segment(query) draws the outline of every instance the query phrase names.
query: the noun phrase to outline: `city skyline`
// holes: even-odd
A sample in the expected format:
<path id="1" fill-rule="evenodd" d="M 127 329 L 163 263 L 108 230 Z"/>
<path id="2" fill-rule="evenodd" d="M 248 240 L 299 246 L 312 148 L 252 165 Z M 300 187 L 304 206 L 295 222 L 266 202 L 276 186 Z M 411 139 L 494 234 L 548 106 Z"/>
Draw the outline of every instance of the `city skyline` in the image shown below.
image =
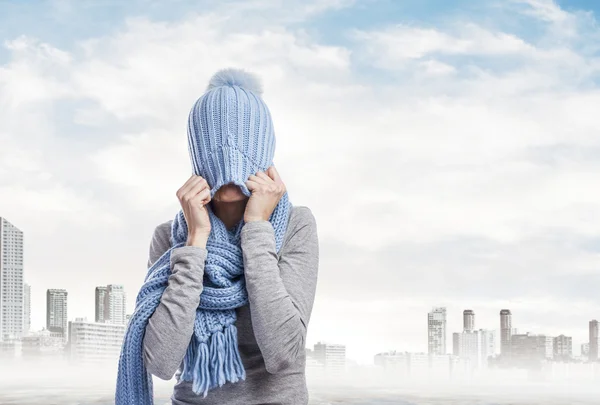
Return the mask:
<path id="1" fill-rule="evenodd" d="M 465 356 L 476 358 L 478 363 L 488 356 L 489 352 L 501 354 L 508 349 L 508 355 L 511 351 L 511 336 L 515 334 L 518 339 L 527 339 L 531 333 L 532 336 L 543 335 L 555 345 L 549 350 L 556 356 L 556 345 L 568 346 L 569 357 L 573 357 L 573 338 L 561 334 L 557 336 L 527 332 L 518 334 L 512 323 L 512 313 L 510 309 L 501 309 L 499 329 L 490 329 L 491 334 L 484 329 L 475 330 L 475 310 L 466 308 L 462 312 L 462 332 L 448 332 L 447 323 L 447 307 L 434 305 L 428 313 L 427 340 L 428 354 L 448 354 L 447 348 L 452 347 L 452 353 L 471 353 Z M 127 295 L 122 284 L 112 284 L 94 287 L 94 322 L 109 322 L 124 325 L 129 316 L 126 310 Z M 28 329 L 26 325 L 31 319 L 31 285 L 25 282 L 23 278 L 24 270 L 22 265 L 24 257 L 22 250 L 24 235 L 20 230 L 1 216 L 2 225 L 0 242 L 10 245 L 13 250 L 2 249 L 2 263 L 5 257 L 13 258 L 15 249 L 20 253 L 17 262 L 22 264 L 18 269 L 22 288 L 21 319 L 23 333 Z M 51 288 L 46 290 L 46 326 L 42 328 L 54 333 L 61 333 L 66 342 L 68 332 L 67 326 L 72 320 L 68 317 L 67 302 L 68 292 L 64 289 Z M 590 359 L 598 359 L 598 352 L 600 348 L 600 336 L 597 319 L 592 319 L 588 325 L 588 341 L 580 342 L 581 353 L 586 344 Z M 0 270 L 0 276 L 4 277 L 7 268 L 5 264 Z M 87 320 L 87 316 L 79 316 L 74 319 Z M 451 345 L 448 346 L 448 336 L 451 336 Z M 13 271 L 14 267 L 8 267 L 8 272 Z M 499 340 L 499 351 L 495 348 Z M 2 320 L 6 323 L 6 317 Z"/>
<path id="2" fill-rule="evenodd" d="M 462 328 L 460 332 L 447 331 L 447 308 L 442 306 L 433 306 L 428 313 L 427 344 L 429 354 L 438 354 L 443 355 L 454 354 L 462 358 L 475 358 L 477 363 L 482 364 L 482 358 L 492 355 L 502 355 L 503 339 L 506 335 L 502 330 L 508 330 L 509 336 L 516 335 L 520 338 L 531 336 L 543 335 L 546 340 L 551 340 L 553 344 L 550 351 L 555 358 L 563 356 L 570 358 L 578 357 L 573 351 L 573 337 L 562 334 L 555 336 L 526 332 L 517 334 L 517 329 L 512 326 L 512 312 L 508 309 L 499 310 L 499 328 L 489 330 L 478 328 L 476 322 L 476 312 L 472 309 L 465 309 L 461 312 L 462 318 Z M 64 317 L 62 311 L 67 311 L 67 300 L 68 292 L 63 289 L 47 289 L 46 294 L 47 299 L 46 316 L 46 329 L 52 332 L 58 332 L 58 328 L 48 328 L 57 322 L 62 325 L 72 322 L 96 323 L 111 322 L 110 316 L 105 315 L 114 312 L 111 296 L 115 294 L 117 302 L 116 307 L 119 313 L 116 324 L 124 325 L 129 314 L 125 313 L 123 304 L 127 295 L 121 284 L 109 284 L 105 286 L 98 286 L 94 289 L 95 311 L 94 321 L 88 321 L 88 316 L 71 318 Z M 600 338 L 598 332 L 598 321 L 594 319 L 588 323 L 589 338 L 587 342 L 581 342 L 579 347 L 587 346 L 587 350 L 591 349 L 591 353 L 598 352 L 600 345 Z M 346 358 L 346 344 L 339 342 L 327 342 L 320 338 L 314 345 L 330 345 L 342 347 Z M 392 352 L 412 352 L 401 348 L 391 348 Z M 54 315 L 57 308 L 61 310 L 58 316 Z M 448 336 L 451 336 L 450 346 L 448 342 Z M 68 329 L 64 329 L 66 334 L 70 333 Z M 593 345 L 593 336 L 597 337 Z M 30 290 L 28 283 L 24 283 Z M 593 360 L 593 354 L 589 358 Z M 413 353 L 424 353 L 417 351 Z M 349 357 L 353 361 L 357 360 Z"/>

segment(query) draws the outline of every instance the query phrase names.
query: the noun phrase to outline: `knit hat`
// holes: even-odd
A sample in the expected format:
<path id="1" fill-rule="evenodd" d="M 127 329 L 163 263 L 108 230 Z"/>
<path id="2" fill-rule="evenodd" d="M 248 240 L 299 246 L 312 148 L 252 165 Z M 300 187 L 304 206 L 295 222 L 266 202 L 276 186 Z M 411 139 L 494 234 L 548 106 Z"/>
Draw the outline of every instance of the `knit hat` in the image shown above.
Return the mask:
<path id="1" fill-rule="evenodd" d="M 188 147 L 194 173 L 204 178 L 211 188 L 211 198 L 220 187 L 231 182 L 239 186 L 244 194 L 249 197 L 251 193 L 245 184 L 251 174 L 261 171 L 266 171 L 273 163 L 275 140 L 273 125 L 270 112 L 262 97 L 262 86 L 257 76 L 242 69 L 226 68 L 215 73 L 210 80 L 205 93 L 194 104 L 190 112 L 188 122 Z"/>

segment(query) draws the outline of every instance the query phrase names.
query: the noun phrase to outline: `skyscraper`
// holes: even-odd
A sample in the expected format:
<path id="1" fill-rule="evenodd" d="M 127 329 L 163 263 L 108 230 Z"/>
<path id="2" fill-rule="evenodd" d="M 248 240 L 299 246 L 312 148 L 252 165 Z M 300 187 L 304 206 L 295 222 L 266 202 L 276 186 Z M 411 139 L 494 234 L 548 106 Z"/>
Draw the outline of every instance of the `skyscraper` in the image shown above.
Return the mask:
<path id="1" fill-rule="evenodd" d="M 126 308 L 126 294 L 122 285 L 111 284 L 106 286 L 97 286 L 95 292 L 95 321 L 103 323 L 108 322 L 121 325 L 127 325 Z"/>
<path id="2" fill-rule="evenodd" d="M 0 341 L 8 341 L 22 337 L 24 321 L 23 316 L 24 312 L 23 259 L 23 232 L 16 227 L 4 218 L 0 217 Z"/>
<path id="3" fill-rule="evenodd" d="M 62 289 L 47 289 L 47 300 L 46 329 L 51 332 L 60 333 L 65 340 L 68 332 L 67 327 L 68 323 L 67 304 L 67 298 L 68 294 L 66 290 Z"/>
<path id="4" fill-rule="evenodd" d="M 481 329 L 475 331 L 475 314 L 473 310 L 463 310 L 463 333 L 453 333 L 453 354 L 463 359 L 468 359 L 471 367 L 483 367 L 487 366 L 488 358 L 494 354 L 494 347 L 495 341 L 493 332 Z"/>
<path id="5" fill-rule="evenodd" d="M 468 309 L 463 311 L 463 331 L 467 332 L 472 331 L 474 330 L 475 324 L 475 315 L 473 310 Z"/>
<path id="6" fill-rule="evenodd" d="M 434 307 L 431 312 L 428 313 L 428 352 L 431 354 L 446 354 L 446 307 Z"/>
<path id="7" fill-rule="evenodd" d="M 599 322 L 596 320 L 591 320 L 589 323 L 589 352 L 588 357 L 589 361 L 599 361 L 600 332 L 599 334 Z"/>
<path id="8" fill-rule="evenodd" d="M 31 287 L 28 283 L 24 283 L 24 317 L 23 336 L 27 336 L 31 328 Z"/>
<path id="9" fill-rule="evenodd" d="M 104 311 L 105 302 L 105 298 L 107 290 L 107 286 L 97 286 L 95 289 L 95 322 L 100 322 L 100 323 L 104 322 L 105 318 Z"/>
<path id="10" fill-rule="evenodd" d="M 511 311 L 507 309 L 500 310 L 500 332 L 501 354 L 503 356 L 510 356 L 511 345 L 512 325 L 512 319 Z"/>

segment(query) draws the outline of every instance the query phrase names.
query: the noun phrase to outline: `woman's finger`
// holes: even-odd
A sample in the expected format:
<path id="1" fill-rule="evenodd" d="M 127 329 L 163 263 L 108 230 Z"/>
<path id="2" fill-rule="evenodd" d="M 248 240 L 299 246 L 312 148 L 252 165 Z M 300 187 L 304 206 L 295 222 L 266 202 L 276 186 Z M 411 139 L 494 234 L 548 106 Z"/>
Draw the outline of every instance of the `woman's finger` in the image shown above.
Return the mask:
<path id="1" fill-rule="evenodd" d="M 264 180 L 267 184 L 273 182 L 273 178 L 272 180 L 271 177 L 270 177 L 265 173 L 261 171 L 257 172 L 256 176 L 259 177 Z"/>
<path id="2" fill-rule="evenodd" d="M 205 189 L 209 189 L 207 182 L 201 180 L 204 180 L 200 178 L 200 179 L 193 184 L 183 196 L 189 200 L 193 198 L 200 192 Z"/>
<path id="3" fill-rule="evenodd" d="M 200 176 L 192 175 L 183 185 L 178 191 L 179 195 L 182 196 L 186 195 L 193 186 L 203 180 L 204 179 Z"/>
<path id="4" fill-rule="evenodd" d="M 203 187 L 193 198 L 192 196 L 192 200 L 196 201 L 196 200 L 200 201 L 203 205 L 207 204 L 210 200 L 210 189 L 207 187 Z"/>
<path id="5" fill-rule="evenodd" d="M 262 184 L 268 184 L 268 183 L 264 178 L 264 177 L 258 175 L 259 171 L 258 173 L 257 171 L 257 175 L 251 175 L 249 176 L 249 180 L 251 180 L 257 183 Z"/>
<path id="6" fill-rule="evenodd" d="M 246 184 L 247 187 L 251 192 L 258 188 L 260 184 L 255 181 L 248 179 L 250 180 L 247 180 L 245 184 Z"/>
<path id="7" fill-rule="evenodd" d="M 274 181 L 278 183 L 282 183 L 282 181 L 274 165 L 269 167 L 267 172 Z"/>

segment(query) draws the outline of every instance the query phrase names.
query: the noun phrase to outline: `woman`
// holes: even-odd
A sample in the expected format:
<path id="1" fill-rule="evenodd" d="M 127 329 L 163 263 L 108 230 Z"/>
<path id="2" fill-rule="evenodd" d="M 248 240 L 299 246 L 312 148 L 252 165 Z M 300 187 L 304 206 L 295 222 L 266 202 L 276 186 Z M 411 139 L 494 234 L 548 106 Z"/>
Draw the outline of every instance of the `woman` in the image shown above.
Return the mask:
<path id="1" fill-rule="evenodd" d="M 175 374 L 176 382 L 171 399 L 175 405 L 192 404 L 308 404 L 305 374 L 305 340 L 316 288 L 319 256 L 316 222 L 311 210 L 305 206 L 294 206 L 290 203 L 285 186 L 272 163 L 275 141 L 270 113 L 261 96 L 262 90 L 256 76 L 238 69 L 223 69 L 212 77 L 206 92 L 194 105 L 188 119 L 188 145 L 194 173 L 177 192 L 181 208 L 175 218 L 157 226 L 151 242 L 146 279 L 136 300 L 136 308 L 129 322 L 120 357 L 116 404 L 153 404 L 151 374 L 168 381 Z"/>

